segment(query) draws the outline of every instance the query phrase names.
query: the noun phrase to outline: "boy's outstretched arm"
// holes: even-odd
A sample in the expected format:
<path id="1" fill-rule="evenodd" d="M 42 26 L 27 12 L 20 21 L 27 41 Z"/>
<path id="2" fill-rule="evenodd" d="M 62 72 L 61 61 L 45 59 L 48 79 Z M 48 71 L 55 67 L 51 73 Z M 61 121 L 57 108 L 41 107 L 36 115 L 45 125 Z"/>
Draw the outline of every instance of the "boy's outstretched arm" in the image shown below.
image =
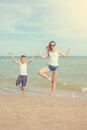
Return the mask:
<path id="1" fill-rule="evenodd" d="M 31 63 L 35 58 L 35 56 L 33 56 L 28 62 L 27 60 L 27 64 Z"/>
<path id="2" fill-rule="evenodd" d="M 12 61 L 16 63 L 16 64 L 20 64 L 20 62 L 15 59 L 13 53 L 9 53 L 10 56 L 11 54 Z"/>

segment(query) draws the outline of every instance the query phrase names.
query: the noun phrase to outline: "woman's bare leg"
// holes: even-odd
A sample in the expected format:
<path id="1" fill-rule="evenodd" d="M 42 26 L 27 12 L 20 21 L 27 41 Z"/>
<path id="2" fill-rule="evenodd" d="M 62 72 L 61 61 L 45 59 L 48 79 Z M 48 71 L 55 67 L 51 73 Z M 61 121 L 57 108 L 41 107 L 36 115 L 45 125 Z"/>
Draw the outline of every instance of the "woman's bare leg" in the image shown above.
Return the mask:
<path id="1" fill-rule="evenodd" d="M 46 79 L 51 82 L 51 78 L 44 73 L 51 71 L 50 70 L 48 67 L 44 67 L 46 68 L 43 68 L 37 73 Z"/>
<path id="2" fill-rule="evenodd" d="M 56 83 L 57 72 L 53 72 L 52 75 L 52 85 L 51 96 L 53 96 L 55 91 Z"/>

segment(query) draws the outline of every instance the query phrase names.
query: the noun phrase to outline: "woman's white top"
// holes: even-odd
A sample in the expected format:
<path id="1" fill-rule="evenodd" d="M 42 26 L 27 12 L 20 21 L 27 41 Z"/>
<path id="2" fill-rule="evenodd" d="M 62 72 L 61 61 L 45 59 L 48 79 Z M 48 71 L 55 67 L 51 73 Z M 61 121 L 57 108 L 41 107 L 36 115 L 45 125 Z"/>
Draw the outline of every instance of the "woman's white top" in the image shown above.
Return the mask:
<path id="1" fill-rule="evenodd" d="M 58 52 L 56 50 L 55 52 L 50 52 L 49 55 L 50 60 L 49 58 L 49 63 L 47 64 L 54 66 L 59 66 L 58 60 L 59 58 Z"/>
<path id="2" fill-rule="evenodd" d="M 20 64 L 20 75 L 27 76 L 27 63 L 22 64 L 21 62 Z"/>

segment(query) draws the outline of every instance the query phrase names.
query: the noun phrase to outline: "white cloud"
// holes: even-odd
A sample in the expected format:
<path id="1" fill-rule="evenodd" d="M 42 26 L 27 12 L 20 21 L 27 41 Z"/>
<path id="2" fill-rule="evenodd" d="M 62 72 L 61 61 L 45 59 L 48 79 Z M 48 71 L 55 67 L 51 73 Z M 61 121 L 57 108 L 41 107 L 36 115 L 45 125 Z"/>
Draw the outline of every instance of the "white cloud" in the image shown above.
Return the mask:
<path id="1" fill-rule="evenodd" d="M 48 4 L 47 2 L 48 8 L 48 12 L 43 17 L 44 25 L 45 23 L 44 29 L 45 31 L 54 35 L 56 35 L 60 37 L 68 37 L 77 38 L 75 37 L 80 38 L 87 38 L 87 9 L 86 4 L 87 6 L 87 1 L 85 0 L 81 1 L 83 0 L 65 0 L 67 1 L 63 0 L 59 1 L 55 0 L 48 0 Z"/>
<path id="2" fill-rule="evenodd" d="M 17 31 L 15 30 L 15 26 L 18 24 L 22 24 L 27 22 L 27 19 L 31 16 L 32 12 L 32 10 L 29 6 L 25 5 L 27 6 L 23 5 L 15 5 L 11 4 L 13 5 L 9 4 L 11 5 L 7 4 L 1 4 L 0 7 L 0 11 L 1 9 L 0 14 L 1 18 L 0 25 L 1 23 L 0 29 L 5 32 L 11 32 L 9 33 Z"/>
<path id="3" fill-rule="evenodd" d="M 62 1 L 56 0 L 49 0 L 39 1 L 39 0 L 36 2 L 30 1 L 24 0 L 26 1 L 20 1 L 22 2 L 16 1 L 13 5 L 10 1 L 10 4 L 6 3 L 2 4 L 0 4 L 0 14 L 1 18 L 0 23 L 1 24 L 0 29 L 3 32 L 16 33 L 33 34 L 31 33 L 36 34 L 40 33 L 41 35 L 46 36 L 46 35 L 55 37 L 68 38 L 68 37 L 73 38 L 86 38 L 87 36 L 87 16 L 86 18 L 87 11 L 86 4 L 87 6 L 87 1 L 85 0 L 60 0 Z M 21 30 L 21 31 L 16 29 L 15 27 L 19 25 L 29 27 L 36 27 L 41 28 L 40 32 L 36 31 L 38 32 L 31 31 L 33 32 L 25 31 Z M 38 21 L 35 19 L 39 19 Z M 34 21 L 33 19 L 34 17 Z"/>

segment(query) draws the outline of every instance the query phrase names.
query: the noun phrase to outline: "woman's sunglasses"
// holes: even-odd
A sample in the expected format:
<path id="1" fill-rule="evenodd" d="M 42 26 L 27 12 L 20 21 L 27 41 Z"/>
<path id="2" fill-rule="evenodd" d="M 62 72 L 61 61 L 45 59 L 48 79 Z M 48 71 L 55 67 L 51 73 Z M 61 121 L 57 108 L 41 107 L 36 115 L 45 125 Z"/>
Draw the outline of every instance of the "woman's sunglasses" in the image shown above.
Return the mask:
<path id="1" fill-rule="evenodd" d="M 56 44 L 52 45 L 50 46 L 56 46 L 54 45 Z"/>

